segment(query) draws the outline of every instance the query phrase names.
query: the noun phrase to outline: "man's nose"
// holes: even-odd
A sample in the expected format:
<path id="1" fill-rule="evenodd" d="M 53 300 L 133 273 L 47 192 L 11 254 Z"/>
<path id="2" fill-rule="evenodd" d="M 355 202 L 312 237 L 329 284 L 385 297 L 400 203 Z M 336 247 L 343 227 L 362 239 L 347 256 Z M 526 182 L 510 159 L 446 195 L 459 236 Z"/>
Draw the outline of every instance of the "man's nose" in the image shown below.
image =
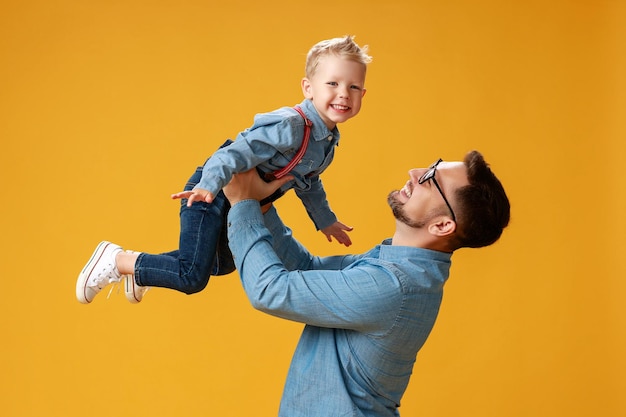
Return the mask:
<path id="1" fill-rule="evenodd" d="M 410 179 L 416 183 L 418 179 L 422 176 L 425 171 L 425 169 L 421 168 L 415 168 L 408 171 L 409 177 L 412 178 Z"/>

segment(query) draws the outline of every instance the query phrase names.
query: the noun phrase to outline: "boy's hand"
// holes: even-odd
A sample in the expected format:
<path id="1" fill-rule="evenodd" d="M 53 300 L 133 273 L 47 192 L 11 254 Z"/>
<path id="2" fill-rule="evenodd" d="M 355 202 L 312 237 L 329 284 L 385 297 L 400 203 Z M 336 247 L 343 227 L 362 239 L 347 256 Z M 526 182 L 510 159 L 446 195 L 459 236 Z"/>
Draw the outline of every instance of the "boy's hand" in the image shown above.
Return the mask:
<path id="1" fill-rule="evenodd" d="M 223 188 L 224 193 L 232 206 L 238 202 L 247 199 L 254 199 L 259 201 L 272 194 L 283 185 L 293 179 L 293 175 L 287 175 L 277 180 L 267 183 L 260 178 L 258 172 L 254 169 L 233 175 L 230 183 Z"/>
<path id="2" fill-rule="evenodd" d="M 210 192 L 204 189 L 194 188 L 193 190 L 180 192 L 171 195 L 171 199 L 181 199 L 186 198 L 188 199 L 187 204 L 188 208 L 192 205 L 194 201 L 203 201 L 207 203 L 211 203 L 214 199 L 214 195 Z"/>
<path id="3" fill-rule="evenodd" d="M 340 222 L 335 222 L 335 223 L 321 230 L 326 236 L 329 242 L 332 242 L 332 237 L 334 237 L 339 243 L 344 245 L 347 247 L 351 245 L 351 241 L 346 231 L 348 232 L 353 230 L 353 228 L 345 225 Z"/>

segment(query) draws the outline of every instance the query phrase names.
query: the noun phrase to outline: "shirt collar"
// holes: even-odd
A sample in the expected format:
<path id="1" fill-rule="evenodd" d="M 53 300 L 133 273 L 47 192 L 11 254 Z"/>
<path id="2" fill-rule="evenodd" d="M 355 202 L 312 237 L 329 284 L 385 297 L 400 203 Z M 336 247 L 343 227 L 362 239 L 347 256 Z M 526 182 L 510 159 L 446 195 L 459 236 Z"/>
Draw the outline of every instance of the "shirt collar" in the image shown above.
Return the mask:
<path id="1" fill-rule="evenodd" d="M 313 124 L 311 136 L 315 141 L 328 140 L 332 140 L 339 141 L 340 133 L 336 125 L 332 131 L 328 129 L 315 108 L 311 100 L 305 99 L 299 105 L 302 109 L 307 117 L 310 119 Z"/>
<path id="2" fill-rule="evenodd" d="M 399 256 L 414 257 L 430 259 L 443 262 L 451 262 L 452 253 L 436 251 L 429 249 L 406 246 L 393 246 L 391 237 L 382 241 L 380 245 L 378 246 L 380 251 L 379 256 L 382 260 L 389 255 L 395 258 Z"/>

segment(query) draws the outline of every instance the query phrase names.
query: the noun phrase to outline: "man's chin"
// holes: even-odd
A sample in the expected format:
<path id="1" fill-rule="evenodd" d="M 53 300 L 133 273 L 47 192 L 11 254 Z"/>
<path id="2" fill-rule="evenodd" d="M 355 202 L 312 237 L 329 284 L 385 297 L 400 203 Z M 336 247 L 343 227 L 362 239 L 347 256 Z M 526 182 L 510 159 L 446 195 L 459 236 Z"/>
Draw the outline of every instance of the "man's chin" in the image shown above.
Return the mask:
<path id="1" fill-rule="evenodd" d="M 408 217 L 404 211 L 404 204 L 397 199 L 392 191 L 389 195 L 388 199 L 388 203 L 396 220 L 412 228 L 419 229 L 425 226 L 426 222 L 413 220 Z"/>

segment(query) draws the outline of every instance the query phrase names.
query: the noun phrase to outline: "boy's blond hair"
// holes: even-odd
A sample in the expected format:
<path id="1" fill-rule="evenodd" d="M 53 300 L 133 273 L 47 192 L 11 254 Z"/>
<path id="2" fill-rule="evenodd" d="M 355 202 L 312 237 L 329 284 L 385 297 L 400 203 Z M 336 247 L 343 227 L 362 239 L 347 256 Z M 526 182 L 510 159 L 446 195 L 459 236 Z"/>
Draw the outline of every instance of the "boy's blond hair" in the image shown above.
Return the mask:
<path id="1" fill-rule="evenodd" d="M 305 67 L 305 77 L 310 78 L 315 74 L 320 58 L 330 54 L 356 62 L 362 64 L 366 67 L 368 63 L 372 62 L 372 57 L 367 54 L 368 46 L 359 47 L 354 41 L 354 36 L 347 35 L 340 38 L 334 38 L 321 41 L 314 45 L 309 51 L 307 55 Z"/>

